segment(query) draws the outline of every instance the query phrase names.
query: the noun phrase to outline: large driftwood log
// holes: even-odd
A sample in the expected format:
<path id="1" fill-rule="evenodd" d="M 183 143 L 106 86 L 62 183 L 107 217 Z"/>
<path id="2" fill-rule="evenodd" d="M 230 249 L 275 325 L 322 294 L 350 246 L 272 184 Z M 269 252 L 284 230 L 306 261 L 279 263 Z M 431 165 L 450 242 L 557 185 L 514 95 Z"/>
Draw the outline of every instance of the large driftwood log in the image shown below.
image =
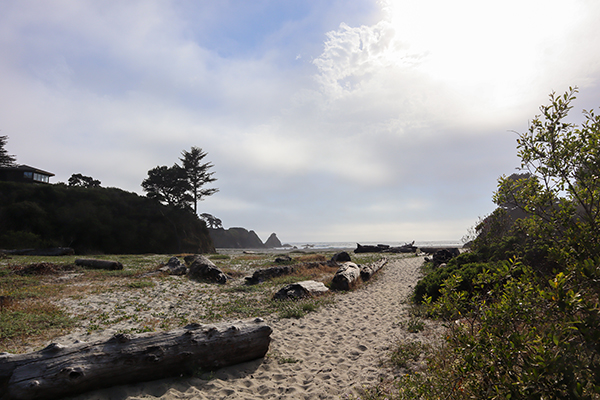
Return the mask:
<path id="1" fill-rule="evenodd" d="M 273 298 L 278 300 L 295 299 L 303 298 L 311 296 L 317 296 L 322 295 L 328 292 L 329 290 L 323 283 L 311 280 L 307 280 L 290 284 L 287 285 L 274 294 Z"/>
<path id="2" fill-rule="evenodd" d="M 388 261 L 386 258 L 383 258 L 377 261 L 360 267 L 360 275 L 362 280 L 365 281 L 369 280 L 372 276 L 382 268 Z"/>
<path id="3" fill-rule="evenodd" d="M 355 287 L 360 277 L 360 269 L 356 263 L 350 262 L 345 262 L 340 267 L 334 276 L 331 285 L 331 289 L 336 290 L 349 290 Z"/>
<path id="4" fill-rule="evenodd" d="M 123 266 L 120 262 L 104 260 L 92 259 L 76 259 L 75 262 L 76 265 L 81 266 L 85 268 L 99 269 L 114 270 L 122 270 Z"/>
<path id="5" fill-rule="evenodd" d="M 39 399 L 57 399 L 95 389 L 174 376 L 199 369 L 214 369 L 263 357 L 269 348 L 271 329 L 261 318 L 253 320 L 207 325 L 194 324 L 182 329 L 166 332 L 150 333 L 135 335 L 116 335 L 107 341 L 91 343 L 80 343 L 69 346 L 53 344 L 37 352 L 16 355 L 4 353 L 0 355 L 0 400 Z"/>

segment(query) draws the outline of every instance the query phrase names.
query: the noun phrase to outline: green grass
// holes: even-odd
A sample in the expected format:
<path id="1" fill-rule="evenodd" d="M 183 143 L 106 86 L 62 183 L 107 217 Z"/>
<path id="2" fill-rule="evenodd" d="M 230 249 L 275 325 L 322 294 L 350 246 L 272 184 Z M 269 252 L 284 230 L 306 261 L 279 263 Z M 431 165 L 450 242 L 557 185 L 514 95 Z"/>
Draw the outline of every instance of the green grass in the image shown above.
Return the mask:
<path id="1" fill-rule="evenodd" d="M 216 322 L 226 319 L 250 318 L 272 315 L 282 318 L 300 318 L 334 301 L 335 295 L 286 301 L 272 300 L 274 293 L 287 284 L 305 280 L 330 280 L 336 270 L 318 263 L 330 259 L 333 253 L 299 253 L 290 254 L 298 268 L 296 273 L 254 285 L 245 285 L 244 277 L 252 274 L 255 269 L 273 267 L 276 254 L 253 254 L 209 255 L 210 259 L 232 278 L 224 286 L 202 282 L 193 282 L 193 290 L 183 291 L 177 289 L 190 284 L 186 277 L 158 275 L 144 276 L 148 272 L 153 272 L 168 261 L 171 255 L 101 255 L 85 257 L 121 262 L 124 270 L 112 271 L 86 269 L 73 265 L 77 256 L 46 257 L 34 256 L 13 256 L 0 260 L 0 296 L 4 296 L 0 326 L 0 351 L 21 352 L 27 349 L 43 347 L 50 339 L 75 326 L 79 326 L 91 334 L 111 327 L 120 322 L 129 321 L 128 331 L 133 333 L 151 330 L 167 330 L 184 326 L 191 322 Z M 172 290 L 178 294 L 168 300 L 173 305 L 168 310 L 154 309 L 156 296 L 168 297 Z M 118 298 L 107 296 L 101 313 L 91 308 L 91 304 L 112 293 L 119 294 Z M 76 308 L 60 309 L 61 300 L 76 301 Z M 40 275 L 17 275 L 15 270 L 40 272 Z M 189 301 L 200 302 L 193 310 L 188 307 Z M 362 262 L 378 256 L 361 257 Z M 30 266 L 47 263 L 37 269 Z M 311 268 L 303 268 L 304 263 L 310 263 Z M 183 261 L 183 255 L 176 255 Z"/>

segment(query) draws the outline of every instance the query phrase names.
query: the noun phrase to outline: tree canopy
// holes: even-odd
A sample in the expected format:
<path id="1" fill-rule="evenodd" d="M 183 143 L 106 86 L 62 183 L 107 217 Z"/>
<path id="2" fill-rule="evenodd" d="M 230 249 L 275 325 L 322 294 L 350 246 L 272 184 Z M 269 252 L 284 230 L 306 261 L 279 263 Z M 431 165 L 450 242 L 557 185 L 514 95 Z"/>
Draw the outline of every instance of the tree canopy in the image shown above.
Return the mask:
<path id="1" fill-rule="evenodd" d="M 541 114 L 534 118 L 528 131 L 519 135 L 517 142 L 518 155 L 521 159 L 521 169 L 527 173 L 516 178 L 512 177 L 501 177 L 493 200 L 500 205 L 510 204 L 520 209 L 530 216 L 527 227 L 529 234 L 553 244 L 558 257 L 585 259 L 600 254 L 600 116 L 595 115 L 593 111 L 584 111 L 584 123 L 579 126 L 564 121 L 572 107 L 571 102 L 576 98 L 577 88 L 571 88 L 560 97 L 553 92 L 550 96 L 550 105 L 540 106 Z"/>
<path id="2" fill-rule="evenodd" d="M 189 193 L 190 187 L 185 170 L 176 164 L 171 167 L 161 166 L 156 167 L 148 171 L 148 178 L 142 182 L 143 190 L 147 192 L 147 197 L 157 200 L 164 204 L 175 206 L 186 209 L 187 208 L 191 209 L 192 198 Z"/>
<path id="3" fill-rule="evenodd" d="M 208 155 L 200 148 L 193 146 L 189 152 L 184 150 L 180 159 L 183 169 L 185 170 L 190 187 L 189 191 L 194 199 L 194 212 L 197 213 L 197 204 L 202 198 L 218 192 L 218 189 L 214 188 L 202 188 L 205 184 L 213 182 L 217 179 L 213 177 L 214 172 L 208 172 L 213 166 L 210 162 L 202 163 L 202 160 Z"/>
<path id="4" fill-rule="evenodd" d="M 5 148 L 6 145 L 8 140 L 8 136 L 4 135 L 5 136 L 0 136 L 0 167 L 10 167 L 15 165 L 16 161 L 16 157 L 13 155 L 8 154 L 8 152 Z"/>
<path id="5" fill-rule="evenodd" d="M 96 180 L 91 177 L 82 175 L 78 173 L 79 174 L 74 174 L 69 178 L 68 183 L 69 186 L 76 186 L 89 188 L 92 187 L 100 187 L 101 183 L 99 180 Z"/>
<path id="6" fill-rule="evenodd" d="M 148 176 L 142 183 L 143 190 L 147 193 L 147 197 L 155 199 L 164 204 L 171 205 L 181 208 L 193 210 L 197 213 L 197 202 L 203 198 L 218 192 L 218 188 L 202 188 L 205 184 L 213 182 L 217 179 L 213 177 L 214 172 L 209 171 L 214 166 L 210 163 L 201 163 L 207 154 L 197 147 L 192 147 L 190 151 L 183 151 L 181 160 L 182 166 L 176 163 L 172 167 L 158 166 L 148 171 Z"/>

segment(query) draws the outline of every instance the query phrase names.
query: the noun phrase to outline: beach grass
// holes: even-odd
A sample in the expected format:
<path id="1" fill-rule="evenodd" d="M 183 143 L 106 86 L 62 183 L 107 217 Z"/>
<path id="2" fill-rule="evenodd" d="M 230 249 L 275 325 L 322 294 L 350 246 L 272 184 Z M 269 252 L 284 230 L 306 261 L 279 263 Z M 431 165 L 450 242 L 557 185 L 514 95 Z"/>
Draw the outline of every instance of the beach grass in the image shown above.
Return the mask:
<path id="1" fill-rule="evenodd" d="M 289 301 L 272 300 L 273 295 L 284 285 L 304 280 L 316 280 L 329 284 L 337 268 L 321 263 L 331 258 L 334 252 L 286 253 L 293 259 L 288 263 L 295 266 L 294 273 L 255 285 L 247 285 L 244 278 L 258 269 L 273 267 L 278 254 L 270 252 L 251 254 L 233 252 L 229 254 L 212 254 L 207 257 L 231 278 L 226 285 L 193 281 L 184 276 L 172 276 L 156 271 L 164 266 L 171 256 L 150 254 L 138 255 L 97 255 L 89 258 L 117 261 L 123 264 L 123 270 L 111 271 L 85 269 L 74 265 L 77 256 L 12 256 L 0 260 L 0 352 L 17 353 L 39 349 L 54 337 L 66 334 L 74 329 L 80 329 L 91 335 L 111 329 L 124 333 L 137 333 L 178 328 L 193 322 L 202 323 L 217 322 L 223 320 L 270 316 L 278 318 L 299 318 L 335 301 L 335 295 Z M 380 259 L 380 254 L 353 255 L 353 261 L 360 264 Z M 178 254 L 181 259 L 186 255 Z"/>

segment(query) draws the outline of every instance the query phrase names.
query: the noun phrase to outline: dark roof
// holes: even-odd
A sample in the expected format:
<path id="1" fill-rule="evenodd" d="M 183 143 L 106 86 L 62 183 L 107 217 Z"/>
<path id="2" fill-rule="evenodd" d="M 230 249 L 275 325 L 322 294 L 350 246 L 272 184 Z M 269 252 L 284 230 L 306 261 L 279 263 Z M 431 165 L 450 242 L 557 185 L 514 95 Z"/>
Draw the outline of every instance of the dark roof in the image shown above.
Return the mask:
<path id="1" fill-rule="evenodd" d="M 48 176 L 55 176 L 55 174 L 33 167 L 26 165 L 17 165 L 19 166 L 9 167 L 2 167 L 2 169 L 6 170 L 21 171 L 25 172 L 26 171 L 34 172 L 40 174 Z"/>

